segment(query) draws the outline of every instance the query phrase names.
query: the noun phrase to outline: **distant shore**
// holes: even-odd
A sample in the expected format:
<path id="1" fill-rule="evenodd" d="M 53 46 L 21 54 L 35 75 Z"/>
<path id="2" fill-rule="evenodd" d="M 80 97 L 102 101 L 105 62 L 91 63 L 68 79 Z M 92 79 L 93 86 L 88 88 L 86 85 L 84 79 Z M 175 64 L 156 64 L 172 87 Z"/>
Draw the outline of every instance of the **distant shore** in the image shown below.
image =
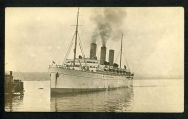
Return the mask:
<path id="1" fill-rule="evenodd" d="M 50 80 L 50 76 L 48 72 L 13 72 L 14 79 L 18 79 L 26 81 L 32 80 L 33 82 L 33 80 L 40 81 Z M 184 77 L 182 76 L 135 76 L 134 79 L 137 80 L 152 79 L 184 79 Z"/>

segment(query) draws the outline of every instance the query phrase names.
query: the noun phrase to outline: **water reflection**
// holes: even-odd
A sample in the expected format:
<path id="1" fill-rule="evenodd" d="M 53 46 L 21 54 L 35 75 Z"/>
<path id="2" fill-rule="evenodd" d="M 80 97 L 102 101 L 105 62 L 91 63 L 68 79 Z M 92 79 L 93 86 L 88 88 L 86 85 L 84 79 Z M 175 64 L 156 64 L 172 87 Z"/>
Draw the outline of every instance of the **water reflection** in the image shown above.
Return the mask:
<path id="1" fill-rule="evenodd" d="M 16 95 L 8 94 L 10 95 L 5 95 L 5 102 L 4 100 L 5 104 L 4 102 L 5 106 L 5 111 L 8 112 L 12 112 L 18 109 L 15 109 L 24 103 L 23 102 L 24 95 Z"/>
<path id="2" fill-rule="evenodd" d="M 76 94 L 60 95 L 52 96 L 51 99 L 51 111 L 54 112 L 63 112 L 61 111 L 70 112 L 76 112 L 74 111 L 81 112 L 115 112 L 130 111 L 132 107 L 133 95 L 133 87 L 128 87 L 130 88 L 123 88 L 114 90 L 97 92 L 84 93 Z"/>
<path id="3" fill-rule="evenodd" d="M 123 112 L 127 111 L 132 112 L 183 112 L 184 106 L 184 79 L 170 80 L 154 80 L 134 80 L 133 87 L 108 91 L 99 92 L 83 94 L 60 95 L 55 97 L 50 97 L 50 81 L 24 81 L 24 87 L 25 91 L 24 93 L 24 97 L 20 96 L 15 96 L 11 98 L 10 96 L 5 97 L 5 111 L 10 112 L 39 112 L 44 112 L 55 111 L 60 112 L 64 111 L 71 112 L 77 111 L 84 112 L 111 112 L 109 111 L 116 112 Z"/>

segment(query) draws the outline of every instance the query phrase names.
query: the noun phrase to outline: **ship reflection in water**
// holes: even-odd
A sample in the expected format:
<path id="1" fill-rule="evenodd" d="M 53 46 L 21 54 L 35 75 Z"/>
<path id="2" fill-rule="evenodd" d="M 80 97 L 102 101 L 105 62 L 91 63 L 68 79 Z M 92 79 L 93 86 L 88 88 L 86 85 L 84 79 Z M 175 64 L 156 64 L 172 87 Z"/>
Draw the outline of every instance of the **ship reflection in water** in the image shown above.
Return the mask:
<path id="1" fill-rule="evenodd" d="M 32 81 L 24 81 L 24 87 L 25 91 L 23 97 L 18 96 L 8 97 L 5 100 L 5 111 L 8 112 L 69 112 L 112 112 L 182 112 L 184 104 L 184 79 L 147 79 L 137 80 L 135 79 L 133 83 L 133 87 L 127 88 L 122 88 L 114 90 L 97 92 L 71 94 L 67 95 L 61 95 L 50 97 L 50 80 L 44 81 L 34 81 L 34 75 L 32 75 Z"/>
<path id="2" fill-rule="evenodd" d="M 8 112 L 14 112 L 16 110 L 15 107 L 19 107 L 21 104 L 22 106 L 23 100 L 24 95 L 13 95 L 9 94 L 11 95 L 5 95 L 5 102 L 4 100 L 5 104 L 4 102 L 5 107 L 5 111 Z"/>
<path id="3" fill-rule="evenodd" d="M 67 111 L 67 112 L 71 111 L 72 112 L 76 111 L 83 112 L 115 112 L 130 111 L 132 107 L 133 95 L 133 87 L 128 87 L 130 88 L 122 88 L 113 90 L 96 92 L 81 93 L 61 95 L 52 96 L 51 99 L 51 111 L 54 112 L 54 111 L 57 112 Z"/>

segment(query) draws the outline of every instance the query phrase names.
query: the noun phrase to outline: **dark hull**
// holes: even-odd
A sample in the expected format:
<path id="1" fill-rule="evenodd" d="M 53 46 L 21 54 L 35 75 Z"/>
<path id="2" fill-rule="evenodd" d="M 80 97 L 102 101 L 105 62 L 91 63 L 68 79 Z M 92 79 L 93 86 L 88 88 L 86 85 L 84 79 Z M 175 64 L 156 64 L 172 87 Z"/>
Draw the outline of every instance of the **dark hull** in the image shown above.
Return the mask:
<path id="1" fill-rule="evenodd" d="M 104 88 L 94 88 L 90 89 L 92 88 L 88 89 L 88 88 L 83 89 L 77 88 L 78 89 L 74 88 L 51 88 L 51 96 L 55 96 L 65 94 L 72 94 L 70 95 L 75 94 L 80 94 L 84 93 L 97 92 L 102 91 L 113 90 L 121 88 L 127 88 L 128 86 L 124 87 L 108 88 L 110 89 Z"/>

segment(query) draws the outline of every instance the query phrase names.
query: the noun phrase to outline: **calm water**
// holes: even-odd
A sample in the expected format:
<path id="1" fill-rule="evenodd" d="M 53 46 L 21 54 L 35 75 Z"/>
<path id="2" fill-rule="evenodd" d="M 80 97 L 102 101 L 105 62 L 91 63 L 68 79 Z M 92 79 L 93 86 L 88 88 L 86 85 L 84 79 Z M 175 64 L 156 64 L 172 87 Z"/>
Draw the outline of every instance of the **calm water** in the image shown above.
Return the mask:
<path id="1" fill-rule="evenodd" d="M 24 96 L 17 96 L 10 98 L 6 99 L 5 104 L 5 111 L 22 112 L 40 112 L 38 111 L 46 112 L 50 112 L 48 111 L 55 112 L 53 111 L 62 112 L 62 111 L 69 112 L 127 112 L 182 112 L 184 107 L 184 84 L 183 79 L 149 79 L 145 80 L 134 80 L 134 86 L 130 88 L 126 88 L 108 91 L 96 92 L 84 94 L 77 94 L 61 95 L 54 97 L 50 97 L 50 80 L 44 81 L 46 80 L 40 81 L 24 81 L 24 90 L 25 88 Z"/>

